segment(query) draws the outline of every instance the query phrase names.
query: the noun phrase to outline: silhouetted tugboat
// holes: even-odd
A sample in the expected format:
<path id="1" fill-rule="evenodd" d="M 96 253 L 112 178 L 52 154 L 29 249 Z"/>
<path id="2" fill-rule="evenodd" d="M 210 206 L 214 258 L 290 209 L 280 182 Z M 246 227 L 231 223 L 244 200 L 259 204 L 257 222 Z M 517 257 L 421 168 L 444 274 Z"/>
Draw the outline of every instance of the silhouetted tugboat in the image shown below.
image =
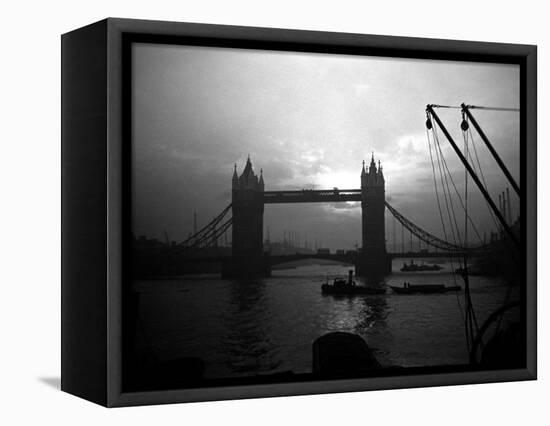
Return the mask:
<path id="1" fill-rule="evenodd" d="M 336 278 L 331 286 L 328 282 L 321 286 L 322 292 L 323 294 L 342 295 L 373 295 L 384 294 L 387 290 L 384 288 L 358 286 L 353 279 L 353 271 L 350 269 L 347 281 L 341 278 Z"/>
<path id="2" fill-rule="evenodd" d="M 415 264 L 413 260 L 412 259 L 410 264 L 404 263 L 402 269 L 401 267 L 401 271 L 408 272 L 434 271 L 438 271 L 444 268 L 438 265 Z"/>

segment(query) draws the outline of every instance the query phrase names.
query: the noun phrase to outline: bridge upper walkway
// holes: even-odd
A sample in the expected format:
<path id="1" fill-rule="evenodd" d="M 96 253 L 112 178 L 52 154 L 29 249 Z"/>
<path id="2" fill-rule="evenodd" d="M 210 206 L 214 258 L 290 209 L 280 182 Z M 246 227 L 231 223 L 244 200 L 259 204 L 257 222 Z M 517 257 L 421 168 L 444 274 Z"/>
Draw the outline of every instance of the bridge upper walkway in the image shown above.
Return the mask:
<path id="1" fill-rule="evenodd" d="M 356 202 L 361 201 L 361 189 L 345 189 L 343 190 L 335 188 L 331 190 L 308 190 L 310 189 L 287 191 L 264 191 L 264 204 L 300 203 L 327 202 Z"/>

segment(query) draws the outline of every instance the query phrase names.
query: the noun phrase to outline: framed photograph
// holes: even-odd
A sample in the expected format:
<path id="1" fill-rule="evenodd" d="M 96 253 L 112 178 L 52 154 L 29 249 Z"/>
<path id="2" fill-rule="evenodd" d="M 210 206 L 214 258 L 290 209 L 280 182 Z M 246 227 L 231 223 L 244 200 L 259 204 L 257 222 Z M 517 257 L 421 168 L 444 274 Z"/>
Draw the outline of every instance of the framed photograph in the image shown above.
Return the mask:
<path id="1" fill-rule="evenodd" d="M 108 19 L 62 36 L 62 390 L 107 406 L 116 406 L 536 379 L 536 46 L 116 19 Z"/>

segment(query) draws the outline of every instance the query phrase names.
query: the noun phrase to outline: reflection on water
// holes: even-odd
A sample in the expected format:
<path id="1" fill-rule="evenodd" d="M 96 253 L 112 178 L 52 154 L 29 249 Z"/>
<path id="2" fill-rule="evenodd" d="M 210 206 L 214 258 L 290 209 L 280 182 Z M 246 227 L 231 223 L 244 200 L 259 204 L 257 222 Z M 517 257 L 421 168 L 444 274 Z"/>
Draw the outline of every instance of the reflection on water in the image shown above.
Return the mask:
<path id="1" fill-rule="evenodd" d="M 373 296 L 366 296 L 362 301 L 363 305 L 359 314 L 358 322 L 355 327 L 355 332 L 358 334 L 363 335 L 373 331 L 374 327 L 384 328 L 386 324 L 385 320 L 388 313 L 388 305 L 385 297 Z"/>
<path id="2" fill-rule="evenodd" d="M 269 307 L 266 291 L 266 282 L 262 280 L 250 280 L 246 281 L 230 281 L 229 307 L 222 316 L 222 320 L 226 325 L 227 335 L 221 337 L 221 350 L 228 355 L 225 359 L 225 367 L 230 371 L 240 374 L 251 375 L 266 368 L 270 371 L 276 371 L 280 365 L 276 352 L 277 348 L 271 337 L 272 333 L 269 322 L 255 320 L 267 316 L 274 315 L 274 313 L 268 313 Z"/>
<path id="3" fill-rule="evenodd" d="M 140 336 L 135 350 L 139 353 L 154 353 L 159 362 L 184 357 L 199 357 L 205 361 L 205 378 L 239 377 L 288 371 L 296 373 L 312 372 L 312 344 L 315 339 L 330 331 L 345 331 L 358 334 L 365 339 L 382 365 L 419 366 L 461 364 L 467 362 L 462 313 L 464 292 L 426 295 L 394 295 L 389 288 L 385 295 L 377 296 L 334 297 L 321 294 L 320 286 L 329 276 L 346 275 L 348 267 L 340 265 L 308 265 L 274 272 L 272 277 L 259 280 L 241 281 L 222 280 L 213 276 L 189 277 L 165 281 L 143 281 L 134 284 L 140 295 Z M 480 323 L 505 300 L 508 288 L 497 279 L 485 277 L 471 277 L 472 300 Z M 413 284 L 436 283 L 449 285 L 462 284 L 461 280 L 450 273 L 452 265 L 440 262 L 444 269 L 438 272 L 413 273 L 395 272 L 385 279 L 388 285 L 402 285 L 405 280 Z M 399 271 L 402 261 L 396 259 L 393 266 L 394 271 Z"/>

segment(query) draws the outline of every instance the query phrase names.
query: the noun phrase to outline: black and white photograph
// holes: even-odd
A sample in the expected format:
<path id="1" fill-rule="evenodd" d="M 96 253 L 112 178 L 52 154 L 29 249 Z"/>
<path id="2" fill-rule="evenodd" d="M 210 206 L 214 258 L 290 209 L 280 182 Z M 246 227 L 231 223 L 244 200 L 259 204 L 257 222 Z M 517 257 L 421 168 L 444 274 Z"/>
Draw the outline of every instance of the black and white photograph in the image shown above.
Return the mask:
<path id="1" fill-rule="evenodd" d="M 550 221 L 549 125 L 550 97 L 545 80 L 550 73 L 548 17 L 542 2 L 416 1 L 231 0 L 49 2 L 29 1 L 3 3 L 1 186 L 2 190 L 1 425 L 110 426 L 214 425 L 225 426 L 465 426 L 544 425 L 548 414 L 550 333 L 548 301 Z"/>
<path id="2" fill-rule="evenodd" d="M 520 164 L 520 66 L 512 64 L 350 55 L 136 42 L 131 47 L 130 242 L 130 278 L 124 293 L 124 354 L 123 387 L 127 392 L 247 384 L 256 384 L 525 368 L 526 338 Z"/>

